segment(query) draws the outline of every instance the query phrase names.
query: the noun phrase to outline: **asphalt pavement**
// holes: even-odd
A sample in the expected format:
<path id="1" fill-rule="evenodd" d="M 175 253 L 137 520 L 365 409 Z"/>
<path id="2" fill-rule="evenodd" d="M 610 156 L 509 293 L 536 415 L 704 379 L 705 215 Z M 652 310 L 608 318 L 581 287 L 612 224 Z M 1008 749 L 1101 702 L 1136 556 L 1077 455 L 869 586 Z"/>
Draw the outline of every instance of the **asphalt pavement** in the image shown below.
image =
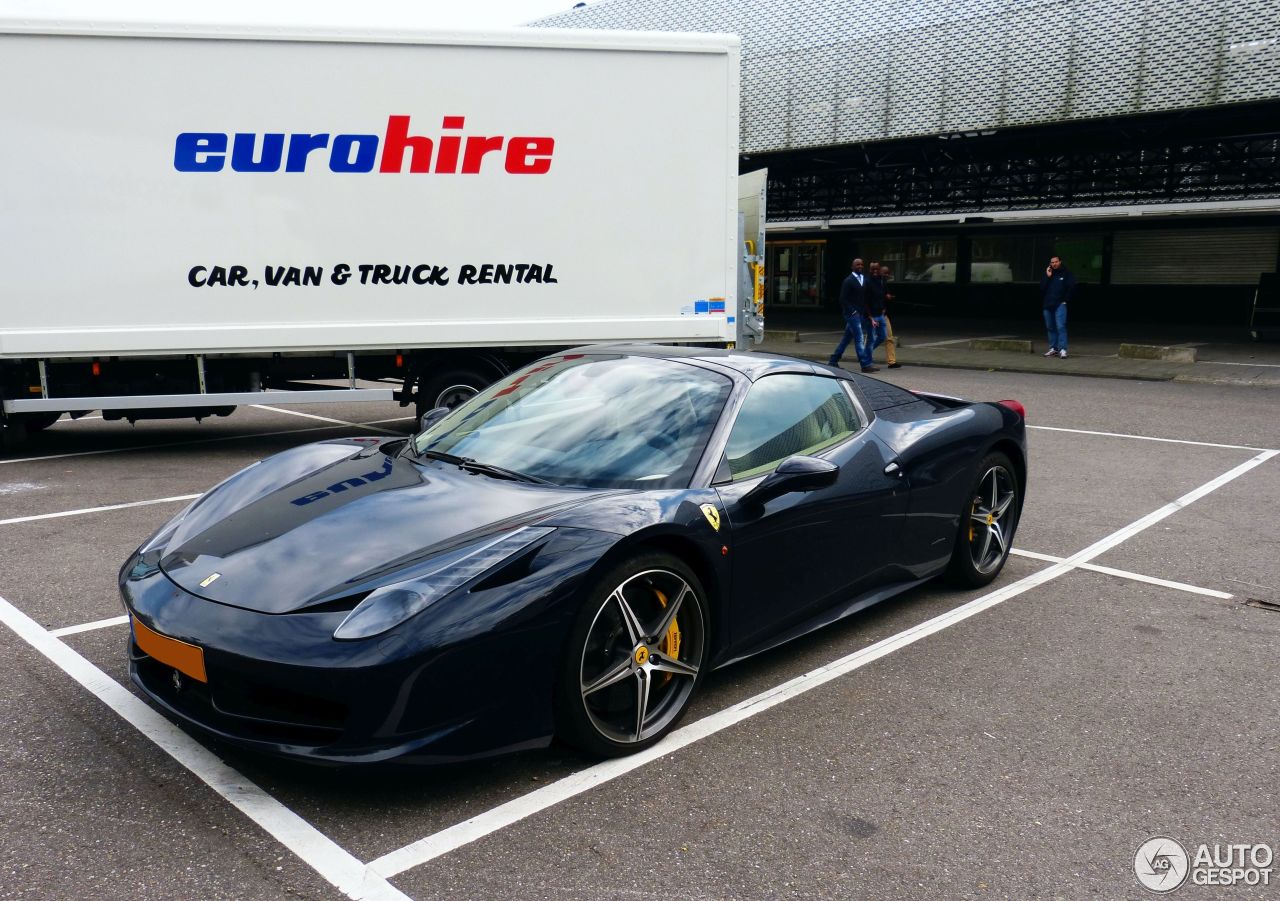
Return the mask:
<path id="1" fill-rule="evenodd" d="M 973 592 L 932 583 L 766 654 L 709 675 L 683 726 L 647 758 L 602 764 L 560 747 L 443 769 L 320 770 L 264 760 L 181 730 L 155 712 L 129 685 L 115 571 L 130 551 L 199 492 L 260 457 L 320 438 L 409 431 L 413 418 L 392 403 L 239 409 L 228 419 L 138 423 L 63 420 L 0 463 L 0 685 L 6 727 L 0 735 L 0 899 L 316 898 L 682 898 L 699 899 L 1140 898 L 1134 851 L 1155 835 L 1185 844 L 1280 843 L 1280 751 L 1275 723 L 1280 687 L 1272 676 L 1280 624 L 1280 544 L 1280 421 L 1275 388 L 1168 379 L 1062 378 L 1062 366 L 1026 373 L 988 365 L 971 350 L 948 350 L 964 369 L 921 365 L 927 343 L 987 336 L 904 324 L 903 367 L 879 375 L 902 386 L 981 399 L 1016 398 L 1028 408 L 1031 469 L 1026 505 L 1008 566 L 992 586 Z M 1187 884 L 1172 898 L 1274 898 L 1275 886 Z M 823 349 L 822 334 L 791 343 Z"/>

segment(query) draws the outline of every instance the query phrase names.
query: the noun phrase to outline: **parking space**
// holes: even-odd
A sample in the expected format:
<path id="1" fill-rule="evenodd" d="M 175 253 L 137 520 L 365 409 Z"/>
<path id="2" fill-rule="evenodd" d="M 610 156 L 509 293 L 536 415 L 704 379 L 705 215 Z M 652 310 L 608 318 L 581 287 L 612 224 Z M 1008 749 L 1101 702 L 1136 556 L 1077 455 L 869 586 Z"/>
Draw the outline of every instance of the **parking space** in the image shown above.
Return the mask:
<path id="1" fill-rule="evenodd" d="M 1133 848 L 1153 834 L 1178 834 L 1190 841 L 1275 841 L 1275 714 L 1280 689 L 1264 678 L 1280 635 L 1280 616 L 1242 604 L 1250 596 L 1280 601 L 1280 554 L 1273 507 L 1280 498 L 1280 427 L 1266 390 L 906 368 L 888 375 L 900 385 L 988 399 L 1017 397 L 1029 410 L 1033 474 L 1014 555 L 995 586 L 967 593 L 932 583 L 768 654 L 710 675 L 681 729 L 651 753 L 604 765 L 559 748 L 440 769 L 319 770 L 266 761 L 187 735 L 149 711 L 129 686 L 114 574 L 129 551 L 179 509 L 193 495 L 253 460 L 304 442 L 380 429 L 402 435 L 412 427 L 411 411 L 387 404 L 243 410 L 202 424 L 61 421 L 16 458 L 0 459 L 0 597 L 12 605 L 0 630 L 0 694 L 11 714 L 0 766 L 0 897 L 156 897 L 514 897 L 535 890 L 554 897 L 611 898 L 662 893 L 686 898 L 1135 895 Z M 95 624 L 51 639 L 48 631 Z"/>

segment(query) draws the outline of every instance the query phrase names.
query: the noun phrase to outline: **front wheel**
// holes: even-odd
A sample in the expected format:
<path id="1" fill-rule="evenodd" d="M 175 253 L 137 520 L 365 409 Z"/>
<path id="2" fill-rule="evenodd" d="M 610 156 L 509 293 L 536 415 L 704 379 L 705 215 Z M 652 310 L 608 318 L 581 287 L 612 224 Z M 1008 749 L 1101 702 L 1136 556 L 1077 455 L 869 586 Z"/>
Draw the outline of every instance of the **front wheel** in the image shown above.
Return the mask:
<path id="1" fill-rule="evenodd" d="M 708 617 L 705 595 L 697 577 L 682 561 L 668 554 L 642 554 L 611 570 L 596 586 L 577 618 L 557 685 L 558 737 L 588 752 L 604 756 L 623 756 L 655 744 L 679 722 L 701 677 L 707 656 Z"/>
<path id="2" fill-rule="evenodd" d="M 1011 550 L 1020 508 L 1019 496 L 1020 486 L 1009 459 L 1004 454 L 996 452 L 985 457 L 978 468 L 973 486 L 966 499 L 948 573 L 951 581 L 962 587 L 975 588 L 989 584 L 1001 571 Z"/>

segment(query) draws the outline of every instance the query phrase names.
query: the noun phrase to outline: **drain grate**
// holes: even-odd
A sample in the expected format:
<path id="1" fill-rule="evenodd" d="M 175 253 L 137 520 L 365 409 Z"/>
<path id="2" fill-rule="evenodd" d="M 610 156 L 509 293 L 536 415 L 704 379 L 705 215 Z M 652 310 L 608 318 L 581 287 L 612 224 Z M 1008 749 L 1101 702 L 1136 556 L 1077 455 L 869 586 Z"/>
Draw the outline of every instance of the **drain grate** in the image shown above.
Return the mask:
<path id="1" fill-rule="evenodd" d="M 1275 601 L 1253 598 L 1249 598 L 1243 603 L 1248 606 L 1267 611 L 1274 612 L 1280 612 L 1280 601 Z"/>

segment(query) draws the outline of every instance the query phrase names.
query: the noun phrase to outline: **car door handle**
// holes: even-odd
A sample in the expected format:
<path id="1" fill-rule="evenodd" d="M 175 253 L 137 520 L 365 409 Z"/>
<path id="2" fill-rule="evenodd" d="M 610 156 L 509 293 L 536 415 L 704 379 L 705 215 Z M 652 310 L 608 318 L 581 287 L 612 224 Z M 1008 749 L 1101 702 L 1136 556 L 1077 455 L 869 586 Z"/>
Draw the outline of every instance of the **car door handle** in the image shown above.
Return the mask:
<path id="1" fill-rule="evenodd" d="M 886 465 L 883 471 L 885 475 L 890 476 L 902 477 L 903 473 L 898 463 L 895 461 Z"/>

